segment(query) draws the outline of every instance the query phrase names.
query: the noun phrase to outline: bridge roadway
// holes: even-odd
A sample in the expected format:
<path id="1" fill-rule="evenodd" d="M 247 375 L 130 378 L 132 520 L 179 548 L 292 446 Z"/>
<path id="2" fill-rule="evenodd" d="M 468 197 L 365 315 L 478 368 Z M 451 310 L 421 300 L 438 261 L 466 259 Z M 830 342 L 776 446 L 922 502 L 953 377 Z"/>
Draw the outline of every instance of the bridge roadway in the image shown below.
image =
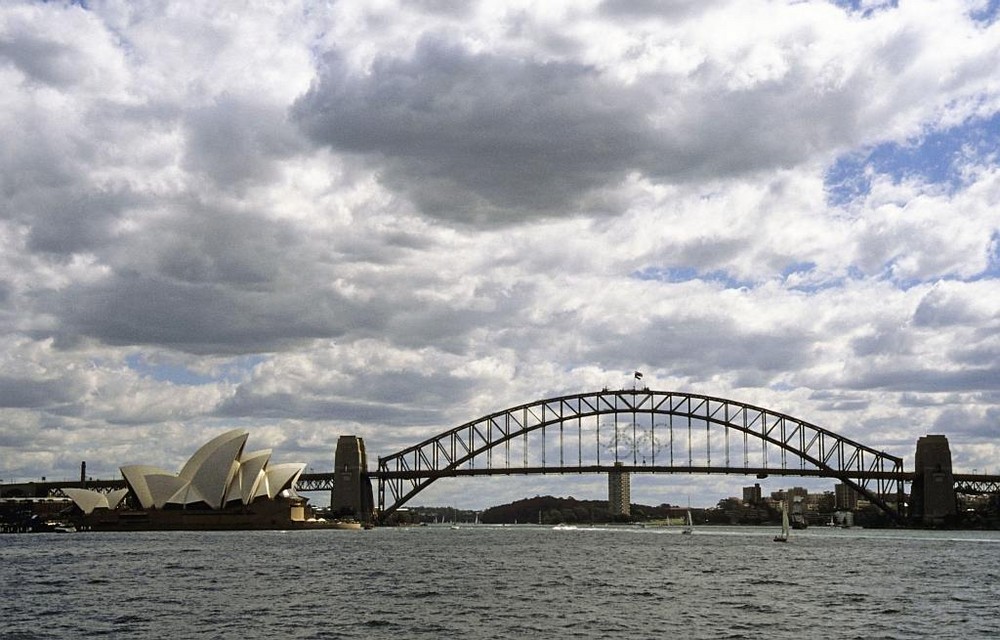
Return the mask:
<path id="1" fill-rule="evenodd" d="M 761 478 L 768 476 L 823 477 L 829 475 L 818 469 L 753 468 L 621 466 L 613 467 L 592 465 L 580 467 L 537 467 L 510 469 L 473 469 L 463 468 L 444 471 L 400 472 L 368 472 L 371 480 L 491 476 L 496 475 L 549 474 L 567 475 L 623 471 L 633 473 L 714 474 L 755 476 Z M 4 497 L 18 496 L 29 497 L 48 497 L 61 495 L 60 488 L 86 488 L 103 491 L 110 491 L 126 487 L 123 479 L 111 480 L 93 479 L 85 482 L 77 481 L 48 481 L 0 484 L 0 494 Z M 967 495 L 1000 494 L 1000 475 L 972 473 L 954 473 L 955 492 Z M 296 484 L 296 490 L 301 493 L 332 491 L 337 474 L 333 472 L 302 473 Z M 916 474 L 912 472 L 871 472 L 863 474 L 870 479 L 880 479 L 912 483 Z"/>
<path id="2" fill-rule="evenodd" d="M 476 469 L 462 468 L 443 471 L 374 471 L 367 473 L 371 480 L 465 477 L 535 474 L 564 475 L 613 472 L 651 473 L 744 475 L 762 478 L 769 476 L 814 477 L 828 477 L 829 473 L 819 469 L 810 469 L 694 467 L 670 467 L 641 465 L 612 467 L 592 465 L 579 467 L 535 467 L 508 469 Z M 960 473 L 954 473 L 955 490 L 959 493 L 973 495 L 1000 493 L 1000 475 Z M 303 473 L 295 486 L 298 492 L 315 492 L 333 490 L 336 473 Z M 867 472 L 853 476 L 862 479 L 879 479 L 912 483 L 916 475 L 914 472 Z"/>

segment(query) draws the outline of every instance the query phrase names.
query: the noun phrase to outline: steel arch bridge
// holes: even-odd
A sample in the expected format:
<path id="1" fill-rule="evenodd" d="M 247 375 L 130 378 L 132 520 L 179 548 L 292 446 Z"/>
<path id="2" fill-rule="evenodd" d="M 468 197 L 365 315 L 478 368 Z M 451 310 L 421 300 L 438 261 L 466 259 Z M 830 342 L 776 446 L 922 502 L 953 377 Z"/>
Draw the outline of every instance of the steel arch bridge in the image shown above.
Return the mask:
<path id="1" fill-rule="evenodd" d="M 378 460 L 377 473 L 379 518 L 383 521 L 438 478 L 462 476 L 628 472 L 647 473 L 715 473 L 757 475 L 819 476 L 839 479 L 899 521 L 903 522 L 903 460 L 789 415 L 729 399 L 696 394 L 642 389 L 582 393 L 532 402 L 486 415 Z"/>

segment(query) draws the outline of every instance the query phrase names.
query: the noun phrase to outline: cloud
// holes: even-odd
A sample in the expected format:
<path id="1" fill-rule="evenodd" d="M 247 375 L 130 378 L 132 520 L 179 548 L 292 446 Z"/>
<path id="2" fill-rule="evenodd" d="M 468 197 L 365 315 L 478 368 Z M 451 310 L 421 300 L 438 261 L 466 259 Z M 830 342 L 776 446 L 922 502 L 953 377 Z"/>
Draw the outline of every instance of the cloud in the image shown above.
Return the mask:
<path id="1" fill-rule="evenodd" d="M 12 2 L 0 17 L 0 61 L 5 61 L 19 72 L 24 81 L 38 89 L 75 90 L 113 94 L 127 83 L 122 57 L 115 41 L 98 16 L 76 5 L 47 7 L 34 3 Z"/>
<path id="2" fill-rule="evenodd" d="M 342 57 L 332 53 L 325 58 L 320 82 L 295 105 L 295 117 L 315 140 L 349 152 L 376 156 L 382 167 L 384 183 L 413 199 L 424 212 L 437 217 L 488 221 L 498 215 L 515 219 L 582 206 L 581 198 L 615 178 L 620 179 L 645 151 L 640 122 L 643 115 L 633 107 L 641 97 L 636 91 L 606 82 L 595 69 L 576 63 L 536 63 L 487 54 L 475 54 L 445 40 L 429 36 L 417 44 L 412 59 L 379 59 L 368 74 L 353 74 Z"/>
<path id="3" fill-rule="evenodd" d="M 309 137 L 334 149 L 360 155 L 381 167 L 383 184 L 414 202 L 425 215 L 451 221 L 502 224 L 538 217 L 617 211 L 612 194 L 625 177 L 634 172 L 664 184 L 725 178 L 823 160 L 845 147 L 915 131 L 927 122 L 959 116 L 984 100 L 996 102 L 996 91 L 979 66 L 996 43 L 981 48 L 954 46 L 927 57 L 925 44 L 936 37 L 932 15 L 910 10 L 860 23 L 831 7 L 770 7 L 767 21 L 741 7 L 720 4 L 709 13 L 676 23 L 656 22 L 666 33 L 658 34 L 646 23 L 627 36 L 628 19 L 610 28 L 605 56 L 588 49 L 586 19 L 571 22 L 563 37 L 573 44 L 552 52 L 523 52 L 502 41 L 489 51 L 450 31 L 427 31 L 392 53 L 379 53 L 363 66 L 336 48 L 325 54 L 318 81 L 294 106 L 295 117 Z M 693 39 L 721 20 L 752 24 L 726 39 Z M 943 80 L 934 74 L 956 64 L 962 69 L 963 83 Z M 955 33 L 976 33 L 973 25 L 949 20 L 946 27 Z M 847 56 L 838 44 L 843 39 L 857 39 L 858 49 Z M 674 70 L 671 63 L 690 56 L 696 63 Z M 635 59 L 648 57 L 660 64 L 646 68 Z M 948 98 L 915 101 L 917 93 Z M 542 39 L 546 24 L 538 22 L 536 38 Z"/>
<path id="4" fill-rule="evenodd" d="M 969 326 L 995 329 L 1000 329 L 998 321 L 1000 317 L 1000 302 L 991 296 L 992 286 L 988 283 L 976 282 L 970 283 L 950 282 L 944 281 L 935 284 L 922 298 L 914 313 L 914 320 L 919 327 L 938 328 L 956 326 Z"/>
<path id="5" fill-rule="evenodd" d="M 0 377 L 0 407 L 7 408 L 30 408 L 49 407 L 54 404 L 59 404 L 75 398 L 76 394 L 61 381 L 57 380 L 49 380 L 41 381 L 6 377 Z"/>
<path id="6" fill-rule="evenodd" d="M 187 117 L 188 140 L 185 149 L 185 166 L 192 174 L 204 174 L 225 188 L 241 187 L 251 182 L 270 181 L 276 178 L 279 162 L 301 150 L 302 144 L 293 128 L 286 122 L 284 111 L 265 104 L 258 104 L 223 94 L 211 105 L 192 110 Z"/>

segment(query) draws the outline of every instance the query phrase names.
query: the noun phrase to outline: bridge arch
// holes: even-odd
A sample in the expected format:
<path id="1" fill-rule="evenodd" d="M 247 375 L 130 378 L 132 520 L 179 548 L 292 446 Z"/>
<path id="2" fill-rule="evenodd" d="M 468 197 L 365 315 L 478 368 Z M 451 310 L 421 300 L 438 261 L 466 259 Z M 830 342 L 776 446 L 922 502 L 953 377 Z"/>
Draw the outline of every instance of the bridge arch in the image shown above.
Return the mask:
<path id="1" fill-rule="evenodd" d="M 615 470 L 643 473 L 712 473 L 835 477 L 902 523 L 903 517 L 903 460 L 872 448 L 805 421 L 768 409 L 720 397 L 644 388 L 583 393 L 535 401 L 492 413 L 444 432 L 379 460 L 377 473 L 379 517 L 382 521 L 439 478 L 464 476 L 557 473 L 604 473 Z"/>

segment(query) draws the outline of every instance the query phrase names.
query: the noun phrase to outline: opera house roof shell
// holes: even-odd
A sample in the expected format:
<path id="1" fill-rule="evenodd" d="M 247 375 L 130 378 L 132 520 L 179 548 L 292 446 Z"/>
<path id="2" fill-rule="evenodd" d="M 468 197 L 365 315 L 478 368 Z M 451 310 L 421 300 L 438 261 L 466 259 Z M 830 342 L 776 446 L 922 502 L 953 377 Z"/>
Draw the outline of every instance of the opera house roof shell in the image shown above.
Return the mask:
<path id="1" fill-rule="evenodd" d="M 223 433 L 199 448 L 176 474 L 157 467 L 145 465 L 128 465 L 120 468 L 128 488 L 106 494 L 83 489 L 64 489 L 64 493 L 87 515 L 99 508 L 115 509 L 129 492 L 144 510 L 155 510 L 196 507 L 218 510 L 241 505 L 248 505 L 260 500 L 272 500 L 281 494 L 294 495 L 294 486 L 306 463 L 270 464 L 271 449 L 245 452 L 244 448 L 249 435 L 246 430 L 238 429 Z"/>

